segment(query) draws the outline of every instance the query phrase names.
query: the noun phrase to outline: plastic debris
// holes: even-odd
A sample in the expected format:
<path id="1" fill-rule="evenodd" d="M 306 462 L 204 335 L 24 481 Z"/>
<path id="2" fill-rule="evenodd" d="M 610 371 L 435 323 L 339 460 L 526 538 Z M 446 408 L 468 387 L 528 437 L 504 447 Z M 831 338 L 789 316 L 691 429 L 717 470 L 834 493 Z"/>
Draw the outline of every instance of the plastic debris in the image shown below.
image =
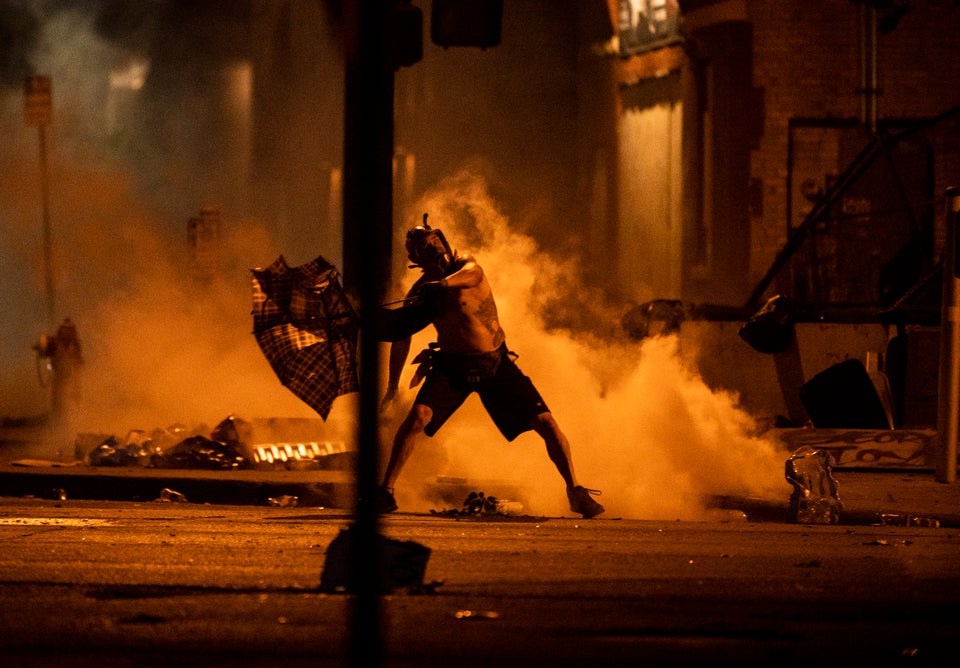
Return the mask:
<path id="1" fill-rule="evenodd" d="M 94 466 L 130 466 L 141 465 L 149 461 L 150 455 L 139 442 L 134 442 L 121 446 L 115 436 L 110 436 L 89 453 L 89 463 Z"/>
<path id="2" fill-rule="evenodd" d="M 833 458 L 828 451 L 802 446 L 787 461 L 785 467 L 785 478 L 794 488 L 790 498 L 790 517 L 792 521 L 805 524 L 837 524 L 842 508 L 837 483 L 832 474 Z"/>
<path id="3" fill-rule="evenodd" d="M 236 446 L 201 436 L 192 436 L 180 442 L 168 452 L 154 458 L 154 466 L 161 468 L 195 469 L 233 470 L 246 467 L 246 459 Z"/>
<path id="4" fill-rule="evenodd" d="M 884 526 L 894 526 L 915 527 L 936 528 L 940 528 L 940 521 L 936 518 L 924 516 L 894 513 L 882 513 L 880 517 L 880 524 Z"/>
<path id="5" fill-rule="evenodd" d="M 183 494 L 169 488 L 165 488 L 161 490 L 160 497 L 156 500 L 160 502 L 175 503 L 188 503 L 187 497 Z"/>
<path id="6" fill-rule="evenodd" d="M 520 515 L 523 511 L 523 506 L 520 502 L 499 499 L 494 496 L 488 496 L 482 491 L 469 492 L 461 508 L 441 511 L 431 510 L 431 513 L 461 517 L 477 517 L 495 515 Z"/>
<path id="7" fill-rule="evenodd" d="M 287 495 L 282 495 L 278 497 L 267 498 L 268 505 L 276 507 L 296 507 L 299 500 L 297 496 Z"/>

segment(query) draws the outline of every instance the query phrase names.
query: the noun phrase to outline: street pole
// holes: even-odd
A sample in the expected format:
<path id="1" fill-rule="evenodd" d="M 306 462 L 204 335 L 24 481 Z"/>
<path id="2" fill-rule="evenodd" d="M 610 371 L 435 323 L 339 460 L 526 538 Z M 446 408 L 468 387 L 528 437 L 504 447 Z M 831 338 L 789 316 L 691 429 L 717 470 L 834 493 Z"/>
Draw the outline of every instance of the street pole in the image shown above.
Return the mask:
<path id="1" fill-rule="evenodd" d="M 952 187 L 947 190 L 946 242 L 943 255 L 943 288 L 942 297 L 938 402 L 938 450 L 936 460 L 936 478 L 938 482 L 951 483 L 956 481 L 958 429 L 960 425 L 960 250 L 958 246 L 960 242 L 960 188 Z"/>
<path id="2" fill-rule="evenodd" d="M 55 326 L 55 300 L 52 251 L 52 237 L 49 210 L 49 181 L 47 161 L 46 133 L 44 128 L 52 122 L 52 82 L 48 76 L 31 76 L 24 80 L 24 121 L 26 126 L 34 126 L 38 128 L 39 147 L 43 254 L 45 281 L 45 296 L 48 328 Z"/>
<path id="3" fill-rule="evenodd" d="M 392 176 L 394 83 L 387 28 L 391 2 L 381 1 L 351 0 L 343 4 L 346 36 L 345 77 L 344 168 L 343 176 L 344 282 L 360 299 L 360 394 L 357 469 L 357 499 L 350 551 L 350 591 L 354 594 L 349 646 L 348 664 L 360 668 L 381 666 L 384 654 L 381 629 L 380 593 L 384 589 L 377 500 L 379 457 L 380 342 L 372 334 L 378 305 L 384 301 L 392 254 Z"/>
<path id="4" fill-rule="evenodd" d="M 40 160 L 41 182 L 42 229 L 47 324 L 50 328 L 55 326 L 55 291 L 53 275 L 52 244 L 52 236 L 49 209 L 49 185 L 45 125 L 39 125 L 38 129 Z"/>

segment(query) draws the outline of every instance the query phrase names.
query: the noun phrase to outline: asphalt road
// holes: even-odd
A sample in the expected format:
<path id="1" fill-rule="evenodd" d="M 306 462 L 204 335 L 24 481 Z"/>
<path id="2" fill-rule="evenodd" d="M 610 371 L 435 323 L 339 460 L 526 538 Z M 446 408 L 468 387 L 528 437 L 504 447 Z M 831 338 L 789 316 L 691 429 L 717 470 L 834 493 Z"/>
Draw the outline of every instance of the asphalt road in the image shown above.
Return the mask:
<path id="1" fill-rule="evenodd" d="M 399 589 L 381 599 L 385 666 L 523 666 L 748 665 L 953 664 L 960 622 L 960 534 L 945 528 L 870 526 L 809 526 L 736 520 L 701 523 L 687 522 L 521 518 L 461 519 L 446 516 L 398 514 L 384 519 L 382 534 L 403 541 L 415 541 L 431 549 L 422 586 Z M 353 520 L 342 512 L 318 509 L 0 498 L 0 664 L 7 666 L 343 666 L 354 597 L 318 589 L 330 542 Z"/>

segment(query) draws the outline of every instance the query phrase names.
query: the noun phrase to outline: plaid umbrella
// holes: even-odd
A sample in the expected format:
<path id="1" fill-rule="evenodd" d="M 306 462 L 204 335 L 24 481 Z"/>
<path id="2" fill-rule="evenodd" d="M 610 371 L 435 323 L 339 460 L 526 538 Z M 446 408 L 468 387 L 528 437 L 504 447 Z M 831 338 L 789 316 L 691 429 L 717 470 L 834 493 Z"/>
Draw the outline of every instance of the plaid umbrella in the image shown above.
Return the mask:
<path id="1" fill-rule="evenodd" d="M 262 351 L 281 382 L 326 420 L 335 397 L 359 390 L 357 367 L 357 341 L 359 318 L 344 292 L 336 269 L 322 256 L 299 267 L 289 267 L 282 255 L 266 269 L 256 268 L 252 272 L 254 334 Z"/>

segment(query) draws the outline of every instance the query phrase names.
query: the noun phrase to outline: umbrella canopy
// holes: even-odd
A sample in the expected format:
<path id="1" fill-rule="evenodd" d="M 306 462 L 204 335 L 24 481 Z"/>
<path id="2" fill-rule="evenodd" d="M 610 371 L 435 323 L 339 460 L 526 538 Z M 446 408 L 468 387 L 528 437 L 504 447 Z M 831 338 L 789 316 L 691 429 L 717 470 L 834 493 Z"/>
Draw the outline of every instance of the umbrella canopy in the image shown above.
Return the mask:
<path id="1" fill-rule="evenodd" d="M 357 339 L 359 327 L 359 317 L 346 295 L 334 266 L 321 256 L 301 266 L 289 267 L 282 255 L 266 269 L 252 269 L 254 335 L 262 351 L 281 382 L 326 420 L 335 397 L 360 390 L 357 367 Z"/>

